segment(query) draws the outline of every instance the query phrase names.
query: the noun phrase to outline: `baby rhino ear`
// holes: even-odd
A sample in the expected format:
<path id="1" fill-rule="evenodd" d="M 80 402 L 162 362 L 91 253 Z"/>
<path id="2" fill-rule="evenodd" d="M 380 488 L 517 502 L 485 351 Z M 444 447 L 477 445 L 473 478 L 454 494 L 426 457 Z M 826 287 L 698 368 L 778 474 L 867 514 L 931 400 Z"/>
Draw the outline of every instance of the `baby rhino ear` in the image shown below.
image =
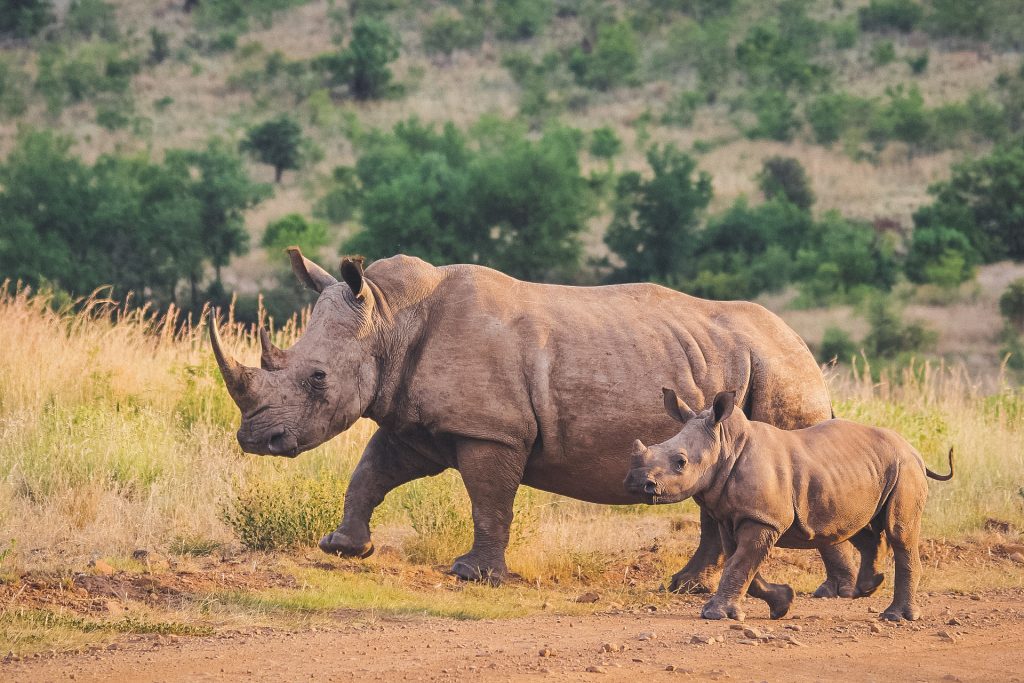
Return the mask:
<path id="1" fill-rule="evenodd" d="M 736 395 L 734 391 L 721 391 L 714 397 L 712 410 L 715 426 L 729 417 L 732 413 L 734 408 Z"/>

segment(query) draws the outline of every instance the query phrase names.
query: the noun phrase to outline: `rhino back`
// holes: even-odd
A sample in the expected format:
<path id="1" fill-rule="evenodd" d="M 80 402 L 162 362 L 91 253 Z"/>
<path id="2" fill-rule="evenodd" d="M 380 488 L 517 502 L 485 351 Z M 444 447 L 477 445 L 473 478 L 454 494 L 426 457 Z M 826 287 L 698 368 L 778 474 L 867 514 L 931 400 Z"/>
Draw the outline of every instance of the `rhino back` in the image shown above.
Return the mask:
<path id="1" fill-rule="evenodd" d="M 432 431 L 495 441 L 532 452 L 524 483 L 595 502 L 630 503 L 621 483 L 628 468 L 629 444 L 636 438 L 656 443 L 675 433 L 677 426 L 662 409 L 661 387 L 672 387 L 695 409 L 702 408 L 717 391 L 735 389 L 741 404 L 758 393 L 750 386 L 767 362 L 775 375 L 800 377 L 811 384 L 798 392 L 816 396 L 816 413 L 803 419 L 807 424 L 828 417 L 826 392 L 818 368 L 800 338 L 771 313 L 754 304 L 702 300 L 652 284 L 576 287 L 527 283 L 479 266 L 430 267 L 434 273 L 420 272 L 432 282 L 424 302 L 426 311 L 416 317 L 425 326 L 420 343 L 407 359 L 404 370 L 405 416 Z M 768 415 L 760 406 L 748 406 Z"/>

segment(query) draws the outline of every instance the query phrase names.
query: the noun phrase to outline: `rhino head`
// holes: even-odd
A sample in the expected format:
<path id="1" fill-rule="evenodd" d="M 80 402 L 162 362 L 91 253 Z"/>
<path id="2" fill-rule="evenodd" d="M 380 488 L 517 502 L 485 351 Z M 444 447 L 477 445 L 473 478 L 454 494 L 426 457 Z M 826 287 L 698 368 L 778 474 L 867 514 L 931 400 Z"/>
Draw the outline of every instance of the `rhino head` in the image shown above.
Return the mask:
<path id="1" fill-rule="evenodd" d="M 364 276 L 362 257 L 342 259 L 340 282 L 322 268 L 304 257 L 297 247 L 287 249 L 293 270 L 301 282 L 319 294 L 307 327 L 301 338 L 290 349 L 282 350 L 273 345 L 266 330 L 260 330 L 262 352 L 260 368 L 244 366 L 229 356 L 223 348 L 212 311 L 209 323 L 212 347 L 229 393 L 238 406 L 242 417 L 237 439 L 243 450 L 250 453 L 293 457 L 322 443 L 348 428 L 366 411 L 376 392 L 378 373 L 375 352 L 377 333 L 374 290 Z"/>
<path id="2" fill-rule="evenodd" d="M 699 414 L 693 412 L 672 389 L 664 388 L 663 393 L 664 404 L 668 415 L 683 425 L 681 431 L 671 438 L 649 448 L 639 440 L 634 441 L 631 468 L 624 483 L 627 490 L 653 504 L 678 502 L 699 494 L 708 488 L 715 474 L 716 466 L 722 457 L 722 437 L 719 425 L 733 413 L 736 392 L 724 391 L 717 394 L 710 407 Z"/>

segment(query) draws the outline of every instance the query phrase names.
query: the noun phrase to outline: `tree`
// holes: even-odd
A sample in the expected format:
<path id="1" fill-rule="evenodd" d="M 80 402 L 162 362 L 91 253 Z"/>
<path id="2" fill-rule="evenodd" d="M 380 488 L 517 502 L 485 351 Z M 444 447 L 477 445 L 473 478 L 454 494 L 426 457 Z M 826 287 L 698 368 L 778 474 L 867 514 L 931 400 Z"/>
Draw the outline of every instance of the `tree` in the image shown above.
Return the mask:
<path id="1" fill-rule="evenodd" d="M 905 274 L 914 283 L 934 283 L 944 287 L 953 287 L 972 278 L 978 257 L 966 236 L 962 233 L 950 228 L 940 227 L 915 228 L 904 266 Z"/>
<path id="2" fill-rule="evenodd" d="M 221 270 L 230 260 L 231 256 L 244 254 L 248 248 L 248 235 L 244 223 L 244 211 L 258 203 L 271 194 L 270 187 L 252 181 L 246 172 L 241 158 L 220 141 L 212 140 L 204 150 L 169 150 L 165 162 L 172 167 L 184 169 L 192 180 L 191 193 L 199 203 L 199 224 L 204 251 L 215 269 L 216 283 L 221 283 Z M 194 302 L 201 273 L 197 264 L 188 277 Z"/>
<path id="3" fill-rule="evenodd" d="M 705 172 L 696 172 L 696 160 L 671 145 L 652 147 L 646 155 L 654 177 L 645 180 L 637 171 L 621 175 L 617 184 L 613 219 L 605 238 L 606 245 L 625 263 L 617 272 L 616 278 L 626 280 L 642 280 L 655 279 L 666 281 L 673 277 L 691 275 L 694 266 L 692 255 L 701 214 L 710 202 L 712 195 L 711 177 Z"/>
<path id="4" fill-rule="evenodd" d="M 608 24 L 600 27 L 595 45 L 589 53 L 577 48 L 570 61 L 569 66 L 580 84 L 599 90 L 606 90 L 625 83 L 634 75 L 639 63 L 639 49 L 633 29 L 625 21 L 613 24 Z"/>
<path id="5" fill-rule="evenodd" d="M 1024 259 L 1024 193 L 1020 192 L 1024 184 L 1024 142 L 1018 142 L 1002 147 L 996 147 L 989 156 L 955 165 L 950 180 L 934 184 L 928 191 L 934 198 L 932 203 L 919 209 L 914 215 L 915 228 L 948 228 L 963 233 L 983 262 L 993 262 L 1005 258 Z"/>
<path id="6" fill-rule="evenodd" d="M 8 35 L 20 38 L 30 38 L 55 21 L 52 0 L 7 0 L 0 5 L 0 34 Z"/>
<path id="7" fill-rule="evenodd" d="M 337 53 L 318 57 L 313 64 L 329 75 L 330 84 L 336 86 L 346 86 L 350 94 L 357 99 L 364 100 L 380 97 L 386 93 L 393 76 L 388 64 L 398 58 L 400 41 L 384 22 L 373 18 L 361 17 L 354 23 L 352 38 L 347 48 Z"/>
<path id="8" fill-rule="evenodd" d="M 622 141 L 611 127 L 603 126 L 592 131 L 589 152 L 592 156 L 603 159 L 612 159 L 620 153 L 622 149 Z"/>
<path id="9" fill-rule="evenodd" d="M 328 238 L 326 225 L 319 221 L 309 221 L 300 214 L 292 213 L 268 224 L 263 236 L 261 244 L 265 248 L 273 252 L 283 252 L 288 246 L 298 246 L 304 253 L 314 259 L 318 252 L 326 246 Z"/>
<path id="10" fill-rule="evenodd" d="M 757 177 L 759 186 L 766 199 L 770 200 L 780 198 L 793 204 L 803 210 L 809 211 L 815 200 L 814 195 L 804 169 L 798 160 L 789 157 L 773 156 L 764 160 L 761 171 Z"/>
<path id="11" fill-rule="evenodd" d="M 280 184 L 284 170 L 299 169 L 301 157 L 302 130 L 298 123 L 286 114 L 253 127 L 248 130 L 246 139 L 240 144 L 240 149 L 255 156 L 259 161 L 273 166 L 275 170 L 275 182 Z"/>

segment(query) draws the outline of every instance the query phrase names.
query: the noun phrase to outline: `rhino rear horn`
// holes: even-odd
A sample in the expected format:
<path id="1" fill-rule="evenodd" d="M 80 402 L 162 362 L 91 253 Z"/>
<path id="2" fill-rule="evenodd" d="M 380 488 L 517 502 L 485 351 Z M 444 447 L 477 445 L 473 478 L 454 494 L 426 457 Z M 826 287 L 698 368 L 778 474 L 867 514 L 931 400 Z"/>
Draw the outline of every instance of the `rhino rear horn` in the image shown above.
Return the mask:
<path id="1" fill-rule="evenodd" d="M 339 281 L 322 268 L 302 255 L 301 250 L 295 246 L 286 248 L 291 263 L 292 269 L 299 281 L 312 290 L 318 293 Z"/>
<path id="2" fill-rule="evenodd" d="M 284 367 L 286 357 L 284 351 L 274 345 L 271 340 L 268 332 L 264 326 L 259 329 L 259 334 L 261 346 L 261 367 L 265 370 L 278 370 Z"/>

